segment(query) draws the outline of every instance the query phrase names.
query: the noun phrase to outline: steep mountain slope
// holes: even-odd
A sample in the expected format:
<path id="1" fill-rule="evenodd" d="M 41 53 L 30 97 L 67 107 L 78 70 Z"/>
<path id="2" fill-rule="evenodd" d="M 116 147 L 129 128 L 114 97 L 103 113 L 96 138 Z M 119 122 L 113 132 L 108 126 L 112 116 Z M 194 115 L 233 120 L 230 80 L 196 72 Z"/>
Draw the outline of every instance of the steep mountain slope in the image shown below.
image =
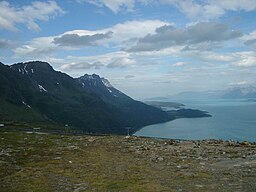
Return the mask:
<path id="1" fill-rule="evenodd" d="M 107 81 L 95 75 L 92 76 L 99 81 L 92 82 L 98 86 L 92 86 L 91 81 L 85 81 L 86 78 L 75 79 L 63 73 L 55 71 L 48 63 L 37 61 L 34 62 L 22 63 L 15 64 L 10 66 L 0 65 L 0 87 L 2 91 L 0 97 L 2 103 L 15 105 L 16 108 L 25 107 L 30 113 L 26 113 L 22 114 L 24 122 L 29 118 L 31 111 L 47 121 L 56 123 L 60 125 L 68 125 L 74 127 L 90 132 L 101 133 L 111 133 L 124 134 L 128 126 L 134 127 L 134 131 L 139 127 L 144 125 L 166 121 L 172 118 L 168 114 L 155 108 L 133 100 L 124 94 L 112 87 L 107 87 Z M 14 115 L 9 114 L 13 117 Z M 2 106 L 2 111 L 4 110 Z"/>
<path id="2" fill-rule="evenodd" d="M 106 78 L 102 78 L 95 74 L 91 75 L 87 75 L 87 74 L 77 79 L 77 80 L 85 90 L 100 97 L 103 101 L 117 108 L 122 117 L 126 117 L 127 125 L 131 121 L 137 126 L 144 126 L 146 121 L 148 125 L 149 124 L 157 123 L 159 122 L 174 119 L 170 116 L 164 112 L 154 107 L 147 105 L 144 103 L 134 100 L 112 86 Z"/>
<path id="3" fill-rule="evenodd" d="M 0 69 L 1 73 L 0 78 L 0 91 L 1 89 L 0 96 L 1 98 L 6 100 L 11 103 L 17 104 L 21 104 L 22 103 L 22 99 L 26 94 L 27 93 L 31 93 L 29 82 L 28 80 L 23 78 L 22 75 L 18 74 L 9 67 L 5 65 L 1 64 L 0 65 Z"/>
<path id="4" fill-rule="evenodd" d="M 32 89 L 28 80 L 21 75 L 12 70 L 10 67 L 2 64 L 0 64 L 0 117 L 0 121 L 12 121 L 29 122 L 27 123 L 36 121 L 38 123 L 42 122 L 45 123 L 47 122 L 50 123 L 47 118 L 33 109 L 26 103 L 26 99 L 33 93 Z"/>
<path id="5" fill-rule="evenodd" d="M 86 130 L 88 132 L 96 132 L 107 133 L 111 132 L 118 133 L 118 129 L 121 125 L 121 118 L 118 114 L 118 112 L 107 105 L 98 97 L 90 94 L 83 90 L 77 82 L 71 77 L 63 73 L 55 71 L 53 69 L 48 63 L 40 62 L 31 62 L 27 63 L 20 63 L 11 66 L 11 69 L 22 75 L 25 79 L 29 81 L 29 85 L 33 88 L 32 94 L 30 93 L 24 98 L 25 102 L 32 108 L 37 110 L 41 114 L 42 114 L 52 121 L 62 125 L 67 125 Z"/>

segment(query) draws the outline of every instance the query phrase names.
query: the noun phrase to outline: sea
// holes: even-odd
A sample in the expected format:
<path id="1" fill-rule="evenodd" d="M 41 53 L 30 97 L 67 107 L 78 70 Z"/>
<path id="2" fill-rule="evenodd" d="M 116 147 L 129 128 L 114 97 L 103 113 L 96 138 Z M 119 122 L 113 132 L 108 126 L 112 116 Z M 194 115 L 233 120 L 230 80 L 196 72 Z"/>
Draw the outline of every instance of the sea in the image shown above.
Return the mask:
<path id="1" fill-rule="evenodd" d="M 230 140 L 239 141 L 245 141 L 256 142 L 256 104 L 255 100 L 239 99 L 234 99 L 230 100 L 224 99 L 216 99 L 214 100 L 204 99 L 184 100 L 176 101 L 185 104 L 185 108 L 197 109 L 209 112 L 213 117 L 195 118 L 184 118 L 178 119 L 164 123 L 157 124 L 151 125 L 144 127 L 133 135 L 162 138 L 178 139 L 191 140 L 214 139 Z"/>

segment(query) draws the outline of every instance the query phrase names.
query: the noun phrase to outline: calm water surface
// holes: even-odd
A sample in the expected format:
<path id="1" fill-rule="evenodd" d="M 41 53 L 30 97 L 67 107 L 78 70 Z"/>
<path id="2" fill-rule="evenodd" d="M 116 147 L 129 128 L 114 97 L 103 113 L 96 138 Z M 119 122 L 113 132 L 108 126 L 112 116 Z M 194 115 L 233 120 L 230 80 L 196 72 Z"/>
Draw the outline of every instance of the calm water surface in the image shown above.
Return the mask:
<path id="1" fill-rule="evenodd" d="M 189 139 L 193 140 L 202 139 L 222 139 L 226 140 L 231 139 L 241 141 L 245 140 L 253 142 L 256 141 L 256 102 L 248 102 L 244 100 L 195 100 L 191 101 L 178 101 L 186 105 L 186 108 L 191 108 L 203 110 L 207 111 L 213 116 L 206 118 L 185 118 L 154 125 L 146 126 L 139 131 L 134 135 L 142 136 L 179 139 Z"/>

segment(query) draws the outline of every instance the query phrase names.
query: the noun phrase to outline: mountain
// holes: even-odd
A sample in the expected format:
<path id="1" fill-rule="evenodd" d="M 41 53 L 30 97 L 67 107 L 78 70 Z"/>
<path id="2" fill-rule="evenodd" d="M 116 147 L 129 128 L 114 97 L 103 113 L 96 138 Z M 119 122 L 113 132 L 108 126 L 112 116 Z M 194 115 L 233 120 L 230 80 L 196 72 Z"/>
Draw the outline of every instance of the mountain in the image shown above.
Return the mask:
<path id="1" fill-rule="evenodd" d="M 9 66 L 0 64 L 0 99 L 1 103 L 0 110 L 0 114 L 5 121 L 19 121 L 31 123 L 51 123 L 62 126 L 66 125 L 83 130 L 87 132 L 100 133 L 126 134 L 127 127 L 132 127 L 133 132 L 139 128 L 146 125 L 167 121 L 173 119 L 170 115 L 156 108 L 134 100 L 128 96 L 113 87 L 107 80 L 96 75 L 85 75 L 79 78 L 73 78 L 64 73 L 56 71 L 46 62 L 36 61 L 31 62 L 20 63 Z"/>
<path id="2" fill-rule="evenodd" d="M 203 91 L 198 92 L 196 91 L 185 92 L 177 93 L 179 94 L 169 96 L 159 99 L 159 101 L 181 100 L 194 99 L 243 99 L 256 98 L 256 87 L 247 85 L 249 86 L 247 86 L 235 87 L 223 90 Z M 155 98 L 151 98 L 147 100 L 156 100 Z"/>
<path id="3" fill-rule="evenodd" d="M 9 66 L 3 65 L 1 62 L 0 67 L 0 104 L 0 121 L 8 122 L 12 121 L 23 122 L 29 122 L 36 121 L 37 123 L 44 122 L 48 122 L 48 120 L 42 115 L 30 107 L 26 102 L 26 98 L 30 99 L 29 98 L 33 92 L 28 79 L 25 78 L 20 74 L 11 69 Z"/>
<path id="4" fill-rule="evenodd" d="M 222 91 L 197 91 L 199 92 L 195 91 L 188 91 L 186 92 L 182 92 L 175 95 L 168 96 L 168 99 L 172 99 L 176 100 L 176 99 L 180 100 L 195 99 L 214 99 L 221 98 L 222 96 Z"/>
<path id="5" fill-rule="evenodd" d="M 134 125 L 139 126 L 143 126 L 147 121 L 150 124 L 158 122 L 169 119 L 170 120 L 175 119 L 161 110 L 157 109 L 157 108 L 135 100 L 113 87 L 107 79 L 102 78 L 95 74 L 91 75 L 87 75 L 87 74 L 77 79 L 83 89 L 87 91 L 92 94 L 99 96 L 103 101 L 118 110 L 121 117 L 125 117 L 124 121 L 129 125 L 129 121 L 132 121 Z"/>
<path id="6" fill-rule="evenodd" d="M 256 87 L 250 86 L 243 86 L 241 87 L 235 87 L 224 91 L 222 95 L 222 98 L 235 98 L 233 99 L 240 98 L 256 98 Z"/>

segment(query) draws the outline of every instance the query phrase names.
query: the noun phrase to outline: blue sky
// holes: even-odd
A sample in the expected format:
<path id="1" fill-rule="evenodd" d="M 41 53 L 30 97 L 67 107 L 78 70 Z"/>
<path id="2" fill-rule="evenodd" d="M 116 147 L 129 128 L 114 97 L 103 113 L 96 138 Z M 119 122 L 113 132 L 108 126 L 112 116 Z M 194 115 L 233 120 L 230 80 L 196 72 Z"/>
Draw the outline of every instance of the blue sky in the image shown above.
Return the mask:
<path id="1" fill-rule="evenodd" d="M 108 78 L 114 86 L 136 99 L 141 99 L 149 97 L 170 95 L 184 91 L 199 91 L 224 89 L 236 86 L 256 85 L 256 0 L 244 0 L 243 2 L 236 0 L 182 0 L 58 0 L 54 1 L 10 0 L 8 1 L 0 1 L 0 61 L 6 64 L 36 60 L 48 61 L 57 70 L 62 71 L 74 77 L 80 76 L 86 73 L 90 74 L 95 73 Z"/>

